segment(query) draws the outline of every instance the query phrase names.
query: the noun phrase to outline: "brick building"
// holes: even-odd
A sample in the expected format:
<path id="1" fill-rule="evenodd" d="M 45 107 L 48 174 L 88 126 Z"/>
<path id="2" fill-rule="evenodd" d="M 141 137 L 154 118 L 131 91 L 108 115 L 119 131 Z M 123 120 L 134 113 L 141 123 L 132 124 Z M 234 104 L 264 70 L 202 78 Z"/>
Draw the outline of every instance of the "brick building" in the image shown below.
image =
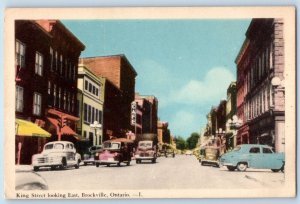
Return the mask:
<path id="1" fill-rule="evenodd" d="M 141 95 L 138 93 L 136 93 L 135 96 L 135 100 L 138 104 L 141 110 L 142 114 L 141 123 L 142 129 L 142 133 L 157 133 L 157 123 L 158 119 L 157 115 L 158 107 L 158 101 L 156 97 L 154 96 L 147 96 Z"/>
<path id="2" fill-rule="evenodd" d="M 237 84 L 244 84 L 238 87 L 238 93 L 240 93 L 242 87 L 244 92 L 244 97 L 243 101 L 244 113 L 239 114 L 240 110 L 239 105 L 242 100 L 238 97 L 238 113 L 243 121 L 243 123 L 247 123 L 249 127 L 248 136 L 248 141 L 242 140 L 242 143 L 254 143 L 267 144 L 274 147 L 277 152 L 284 152 L 284 140 L 285 110 L 284 106 L 285 102 L 284 79 L 284 52 L 283 25 L 284 23 L 282 19 L 253 19 L 246 33 L 246 39 L 243 47 L 236 61 L 238 68 L 238 79 Z M 243 77 L 239 78 L 239 70 L 243 70 Z M 241 131 L 239 131 L 237 136 L 241 137 Z"/>
<path id="3" fill-rule="evenodd" d="M 76 115 L 77 71 L 78 58 L 81 52 L 85 47 L 59 20 L 40 20 L 36 21 L 26 20 L 17 20 L 15 23 L 15 33 L 16 45 L 15 49 L 16 61 L 16 118 L 26 120 L 35 123 L 52 134 L 52 136 L 46 140 L 45 138 L 25 137 L 16 136 L 16 150 L 22 144 L 23 147 L 21 151 L 22 158 L 20 163 L 30 163 L 31 157 L 34 153 L 40 152 L 43 145 L 47 140 L 58 140 L 58 122 L 62 115 L 66 117 L 66 126 L 60 132 L 64 140 L 76 141 L 78 138 L 75 129 L 77 119 Z"/>
<path id="4" fill-rule="evenodd" d="M 105 87 L 105 95 L 109 94 L 105 97 L 104 110 L 103 116 L 104 118 L 103 130 L 104 138 L 109 138 L 113 136 L 118 137 L 126 137 L 126 133 L 131 130 L 133 133 L 134 129 L 130 124 L 131 118 L 131 104 L 134 100 L 135 94 L 135 78 L 137 74 L 125 55 L 115 55 L 113 56 L 105 56 L 82 58 L 81 63 L 88 67 L 95 75 L 103 77 L 106 79 Z"/>

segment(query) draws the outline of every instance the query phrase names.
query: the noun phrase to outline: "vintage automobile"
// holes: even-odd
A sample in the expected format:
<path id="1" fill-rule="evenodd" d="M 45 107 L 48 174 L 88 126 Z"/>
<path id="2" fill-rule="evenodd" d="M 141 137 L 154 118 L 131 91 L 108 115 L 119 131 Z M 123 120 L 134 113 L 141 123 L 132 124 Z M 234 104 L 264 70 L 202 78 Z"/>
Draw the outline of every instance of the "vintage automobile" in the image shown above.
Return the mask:
<path id="1" fill-rule="evenodd" d="M 229 171 L 233 171 L 236 169 L 239 171 L 244 171 L 248 168 L 265 169 L 271 169 L 273 172 L 284 171 L 285 157 L 284 153 L 275 153 L 270 146 L 257 144 L 244 144 L 236 147 L 233 151 L 223 154 L 220 159 L 220 163 L 222 166 L 226 166 Z"/>
<path id="2" fill-rule="evenodd" d="M 122 164 L 120 163 L 126 163 L 127 166 L 129 166 L 133 155 L 134 142 L 135 141 L 124 138 L 117 138 L 119 139 L 114 139 L 106 141 L 103 144 L 103 149 L 99 154 L 98 152 L 99 155 L 95 157 L 95 161 L 96 167 L 99 167 L 99 165 L 103 165 L 110 166 L 111 164 L 115 164 L 119 166 Z"/>
<path id="3" fill-rule="evenodd" d="M 64 141 L 53 141 L 55 142 L 50 142 L 44 145 L 44 147 L 42 153 L 33 155 L 32 158 L 32 164 L 34 171 L 36 171 L 40 169 L 38 168 L 45 167 L 49 167 L 53 170 L 57 168 L 63 169 L 67 167 L 75 167 L 77 170 L 81 161 L 81 156 L 77 153 L 73 143 L 72 142 Z"/>
<path id="4" fill-rule="evenodd" d="M 185 153 L 185 155 L 189 155 L 189 156 L 193 155 L 193 152 L 190 150 L 186 150 Z"/>
<path id="5" fill-rule="evenodd" d="M 204 149 L 204 154 L 201 159 L 201 165 L 212 165 L 218 167 L 219 167 L 219 160 L 220 152 L 220 148 L 216 146 L 206 146 Z"/>
<path id="6" fill-rule="evenodd" d="M 92 145 L 89 149 L 88 147 L 88 152 L 83 155 L 83 162 L 85 166 L 88 164 L 95 164 L 95 156 L 98 156 L 102 149 L 102 145 L 97 145 L 93 146 Z"/>
<path id="7" fill-rule="evenodd" d="M 158 143 L 157 134 L 146 133 L 144 134 L 137 135 L 136 140 L 135 139 L 137 150 L 136 148 L 135 155 L 136 163 L 138 164 L 145 160 L 149 160 L 153 163 L 156 163 L 157 156 L 158 150 Z"/>
<path id="8" fill-rule="evenodd" d="M 15 190 L 49 190 L 48 185 L 44 178 L 42 177 L 37 173 L 33 171 L 32 172 L 32 168 L 25 168 L 22 166 L 24 168 L 19 168 L 20 166 L 16 165 L 15 178 Z"/>
<path id="9" fill-rule="evenodd" d="M 157 158 L 157 151 L 156 147 L 153 143 L 153 141 L 149 141 L 145 140 L 143 141 L 139 141 L 136 152 L 135 153 L 136 162 L 137 164 L 144 160 L 151 160 L 152 163 L 155 163 Z"/>

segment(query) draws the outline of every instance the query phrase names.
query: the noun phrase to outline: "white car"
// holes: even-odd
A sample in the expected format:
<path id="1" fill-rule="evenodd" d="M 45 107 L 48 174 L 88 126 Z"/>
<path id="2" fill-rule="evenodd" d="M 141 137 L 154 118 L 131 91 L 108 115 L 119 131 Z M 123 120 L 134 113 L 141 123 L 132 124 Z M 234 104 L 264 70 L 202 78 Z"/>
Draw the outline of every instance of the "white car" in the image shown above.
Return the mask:
<path id="1" fill-rule="evenodd" d="M 73 143 L 72 142 L 64 141 L 56 141 L 45 144 L 42 153 L 33 155 L 32 160 L 32 164 L 34 171 L 38 171 L 40 167 L 49 167 L 53 170 L 57 168 L 63 169 L 67 167 L 75 167 L 77 170 L 81 161 L 81 156 L 77 153 Z"/>

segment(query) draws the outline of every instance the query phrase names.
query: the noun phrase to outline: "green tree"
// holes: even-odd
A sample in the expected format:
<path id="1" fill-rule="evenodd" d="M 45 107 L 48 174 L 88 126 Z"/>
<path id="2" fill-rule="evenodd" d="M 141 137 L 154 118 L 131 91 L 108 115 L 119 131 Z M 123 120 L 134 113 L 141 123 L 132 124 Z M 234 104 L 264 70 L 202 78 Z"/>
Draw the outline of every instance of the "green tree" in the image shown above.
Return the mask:
<path id="1" fill-rule="evenodd" d="M 195 132 L 191 134 L 189 138 L 188 136 L 186 143 L 186 147 L 189 149 L 194 149 L 196 147 L 198 140 L 200 137 L 201 136 L 197 133 Z"/>
<path id="2" fill-rule="evenodd" d="M 173 139 L 175 139 L 176 147 L 177 149 L 184 150 L 186 147 L 186 141 L 180 136 L 178 136 Z"/>

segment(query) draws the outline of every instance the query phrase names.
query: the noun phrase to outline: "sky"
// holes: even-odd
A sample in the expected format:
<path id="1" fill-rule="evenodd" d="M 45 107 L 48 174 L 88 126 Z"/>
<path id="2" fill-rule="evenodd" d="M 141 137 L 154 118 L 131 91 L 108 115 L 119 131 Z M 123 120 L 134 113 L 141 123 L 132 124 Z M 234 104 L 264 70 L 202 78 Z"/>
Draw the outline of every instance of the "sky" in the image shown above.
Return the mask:
<path id="1" fill-rule="evenodd" d="M 206 116 L 212 106 L 217 106 L 222 99 L 226 99 L 226 93 L 229 83 L 236 80 L 236 67 L 235 60 L 244 41 L 246 31 L 252 19 L 234 20 L 214 20 L 209 20 L 61 20 L 64 24 L 79 40 L 85 44 L 86 49 L 81 53 L 81 57 L 102 56 L 125 54 L 127 58 L 138 74 L 136 81 L 135 91 L 143 95 L 153 95 L 157 97 L 159 102 L 158 116 L 160 120 L 168 122 L 171 134 L 175 136 L 189 137 L 192 132 L 199 132 L 205 126 L 207 121 Z"/>

